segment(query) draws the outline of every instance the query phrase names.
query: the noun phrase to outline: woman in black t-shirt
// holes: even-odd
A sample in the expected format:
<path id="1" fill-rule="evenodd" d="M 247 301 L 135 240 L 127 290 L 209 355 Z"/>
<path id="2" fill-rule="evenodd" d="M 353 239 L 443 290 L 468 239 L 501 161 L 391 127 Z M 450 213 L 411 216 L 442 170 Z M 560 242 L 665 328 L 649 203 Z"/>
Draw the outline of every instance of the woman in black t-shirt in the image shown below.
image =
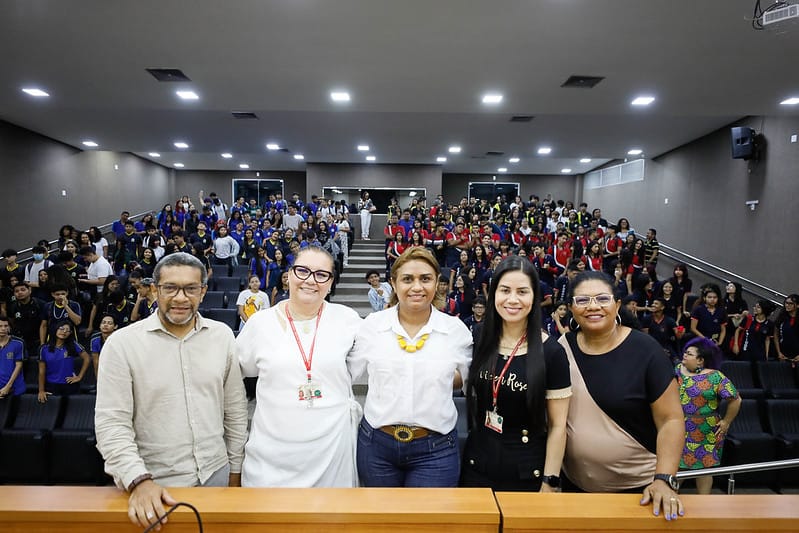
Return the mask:
<path id="1" fill-rule="evenodd" d="M 568 366 L 563 349 L 541 331 L 541 297 L 539 281 L 534 267 L 525 257 L 511 256 L 501 262 L 492 277 L 486 309 L 485 326 L 475 348 L 470 368 L 467 395 L 470 429 L 463 456 L 460 486 L 489 487 L 495 490 L 537 491 L 552 492 L 560 487 L 560 471 L 566 440 L 566 420 L 571 392 Z"/>

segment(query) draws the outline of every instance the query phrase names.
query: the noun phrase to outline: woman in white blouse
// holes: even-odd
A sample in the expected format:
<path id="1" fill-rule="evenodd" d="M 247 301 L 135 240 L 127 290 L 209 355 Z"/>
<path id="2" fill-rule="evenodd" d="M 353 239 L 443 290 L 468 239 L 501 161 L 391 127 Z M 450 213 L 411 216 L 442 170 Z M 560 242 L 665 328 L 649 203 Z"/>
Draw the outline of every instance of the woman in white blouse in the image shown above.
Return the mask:
<path id="1" fill-rule="evenodd" d="M 324 302 L 333 282 L 334 262 L 329 253 L 315 245 L 300 250 L 289 272 L 289 299 L 251 316 L 236 340 L 243 376 L 258 378 L 256 393 L 257 402 L 242 468 L 242 486 L 261 487 L 353 487 L 357 485 L 355 462 L 355 434 L 361 412 L 359 404 L 354 400 L 346 359 L 361 321 L 357 313 L 349 307 Z"/>
<path id="2" fill-rule="evenodd" d="M 355 348 L 347 361 L 354 379 L 368 372 L 368 391 L 358 435 L 357 450 L 358 473 L 363 486 L 418 487 L 455 487 L 459 477 L 458 437 L 455 427 L 458 415 L 453 400 L 453 389 L 460 389 L 466 379 L 471 356 L 472 336 L 461 320 L 438 311 L 434 302 L 440 270 L 437 260 L 429 250 L 418 246 L 405 251 L 391 269 L 391 283 L 394 290 L 391 308 L 369 315 L 364 321 L 356 337 Z"/>

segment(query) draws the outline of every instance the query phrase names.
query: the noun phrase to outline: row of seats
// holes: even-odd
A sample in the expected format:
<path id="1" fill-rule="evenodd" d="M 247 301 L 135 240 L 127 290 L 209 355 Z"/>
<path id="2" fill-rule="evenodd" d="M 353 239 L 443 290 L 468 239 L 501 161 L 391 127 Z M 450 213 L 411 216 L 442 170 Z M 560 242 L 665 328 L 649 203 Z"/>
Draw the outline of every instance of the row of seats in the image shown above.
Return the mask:
<path id="1" fill-rule="evenodd" d="M 736 465 L 795 458 L 799 458 L 799 399 L 744 399 L 739 413 L 730 427 L 725 443 L 722 459 L 723 466 Z M 778 490 L 783 486 L 795 486 L 797 482 L 796 469 L 769 471 L 735 475 L 736 482 L 770 486 Z"/>
<path id="2" fill-rule="evenodd" d="M 747 361 L 725 361 L 721 366 L 720 371 L 728 377 L 737 388 L 742 398 L 747 399 L 761 399 L 765 398 L 782 399 L 799 399 L 799 371 L 790 362 L 762 361 L 754 363 Z"/>
<path id="3" fill-rule="evenodd" d="M 39 403 L 36 394 L 25 394 L 21 396 L 0 400 L 0 482 L 7 484 L 46 484 L 61 483 L 65 484 L 92 483 L 100 485 L 108 483 L 108 478 L 103 469 L 103 461 L 97 449 L 94 427 L 95 395 L 80 395 L 65 397 L 51 396 L 46 403 Z"/>

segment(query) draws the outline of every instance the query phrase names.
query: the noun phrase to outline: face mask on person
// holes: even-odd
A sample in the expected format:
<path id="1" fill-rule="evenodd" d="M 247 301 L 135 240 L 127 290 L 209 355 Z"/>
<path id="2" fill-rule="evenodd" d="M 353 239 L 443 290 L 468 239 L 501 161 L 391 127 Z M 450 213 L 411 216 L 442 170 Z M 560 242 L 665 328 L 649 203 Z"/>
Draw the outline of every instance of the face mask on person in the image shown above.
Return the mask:
<path id="1" fill-rule="evenodd" d="M 44 259 L 44 254 L 40 253 L 35 253 L 37 254 L 33 254 L 33 257 L 34 261 L 40 261 Z"/>

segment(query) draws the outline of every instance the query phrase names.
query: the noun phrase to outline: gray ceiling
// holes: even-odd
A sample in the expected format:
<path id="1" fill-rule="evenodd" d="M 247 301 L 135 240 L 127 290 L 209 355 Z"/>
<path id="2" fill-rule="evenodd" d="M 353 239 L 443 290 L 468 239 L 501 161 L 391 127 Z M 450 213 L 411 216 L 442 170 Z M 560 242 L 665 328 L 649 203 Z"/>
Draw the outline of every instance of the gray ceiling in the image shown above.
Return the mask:
<path id="1" fill-rule="evenodd" d="M 306 162 L 364 162 L 355 145 L 366 142 L 379 163 L 433 163 L 440 154 L 448 157 L 444 172 L 495 173 L 500 166 L 512 173 L 557 174 L 565 167 L 581 173 L 607 160 L 625 157 L 628 149 L 639 146 L 652 158 L 748 115 L 799 115 L 799 107 L 780 106 L 781 99 L 799 95 L 799 23 L 788 22 L 766 31 L 753 31 L 749 21 L 755 0 L 257 0 L 126 0 L 4 0 L 0 5 L 0 118 L 76 147 L 86 138 L 97 140 L 101 149 L 136 153 L 161 152 L 160 164 L 185 163 L 187 169 L 237 169 L 240 162 L 248 162 L 253 170 L 303 170 Z M 180 68 L 192 80 L 191 84 L 159 83 L 144 70 L 151 67 Z M 560 87 L 571 74 L 607 77 L 593 90 Z M 496 108 L 486 108 L 479 99 L 488 90 L 502 91 L 505 100 Z M 344 106 L 331 103 L 329 92 L 338 87 L 351 91 L 352 101 Z M 645 110 L 629 106 L 633 97 L 644 92 L 658 98 Z M 20 92 L 24 86 L 42 86 L 52 97 L 36 100 Z M 202 97 L 196 102 L 179 101 L 175 89 L 192 88 Z M 254 111 L 260 120 L 235 120 L 230 111 Z M 513 114 L 534 114 L 532 123 L 509 123 Z M 292 153 L 267 152 L 265 143 L 275 141 Z M 171 145 L 177 139 L 189 141 L 191 148 L 183 153 Z M 552 145 L 552 155 L 537 156 L 537 146 Z M 445 153 L 451 143 L 464 147 L 459 156 Z M 292 152 L 306 155 L 305 163 L 294 161 Z M 486 151 L 501 151 L 504 156 L 485 157 Z M 220 152 L 233 152 L 233 160 L 221 159 Z M 591 164 L 578 163 L 580 157 L 592 157 Z M 507 163 L 510 156 L 522 158 L 518 164 Z"/>

